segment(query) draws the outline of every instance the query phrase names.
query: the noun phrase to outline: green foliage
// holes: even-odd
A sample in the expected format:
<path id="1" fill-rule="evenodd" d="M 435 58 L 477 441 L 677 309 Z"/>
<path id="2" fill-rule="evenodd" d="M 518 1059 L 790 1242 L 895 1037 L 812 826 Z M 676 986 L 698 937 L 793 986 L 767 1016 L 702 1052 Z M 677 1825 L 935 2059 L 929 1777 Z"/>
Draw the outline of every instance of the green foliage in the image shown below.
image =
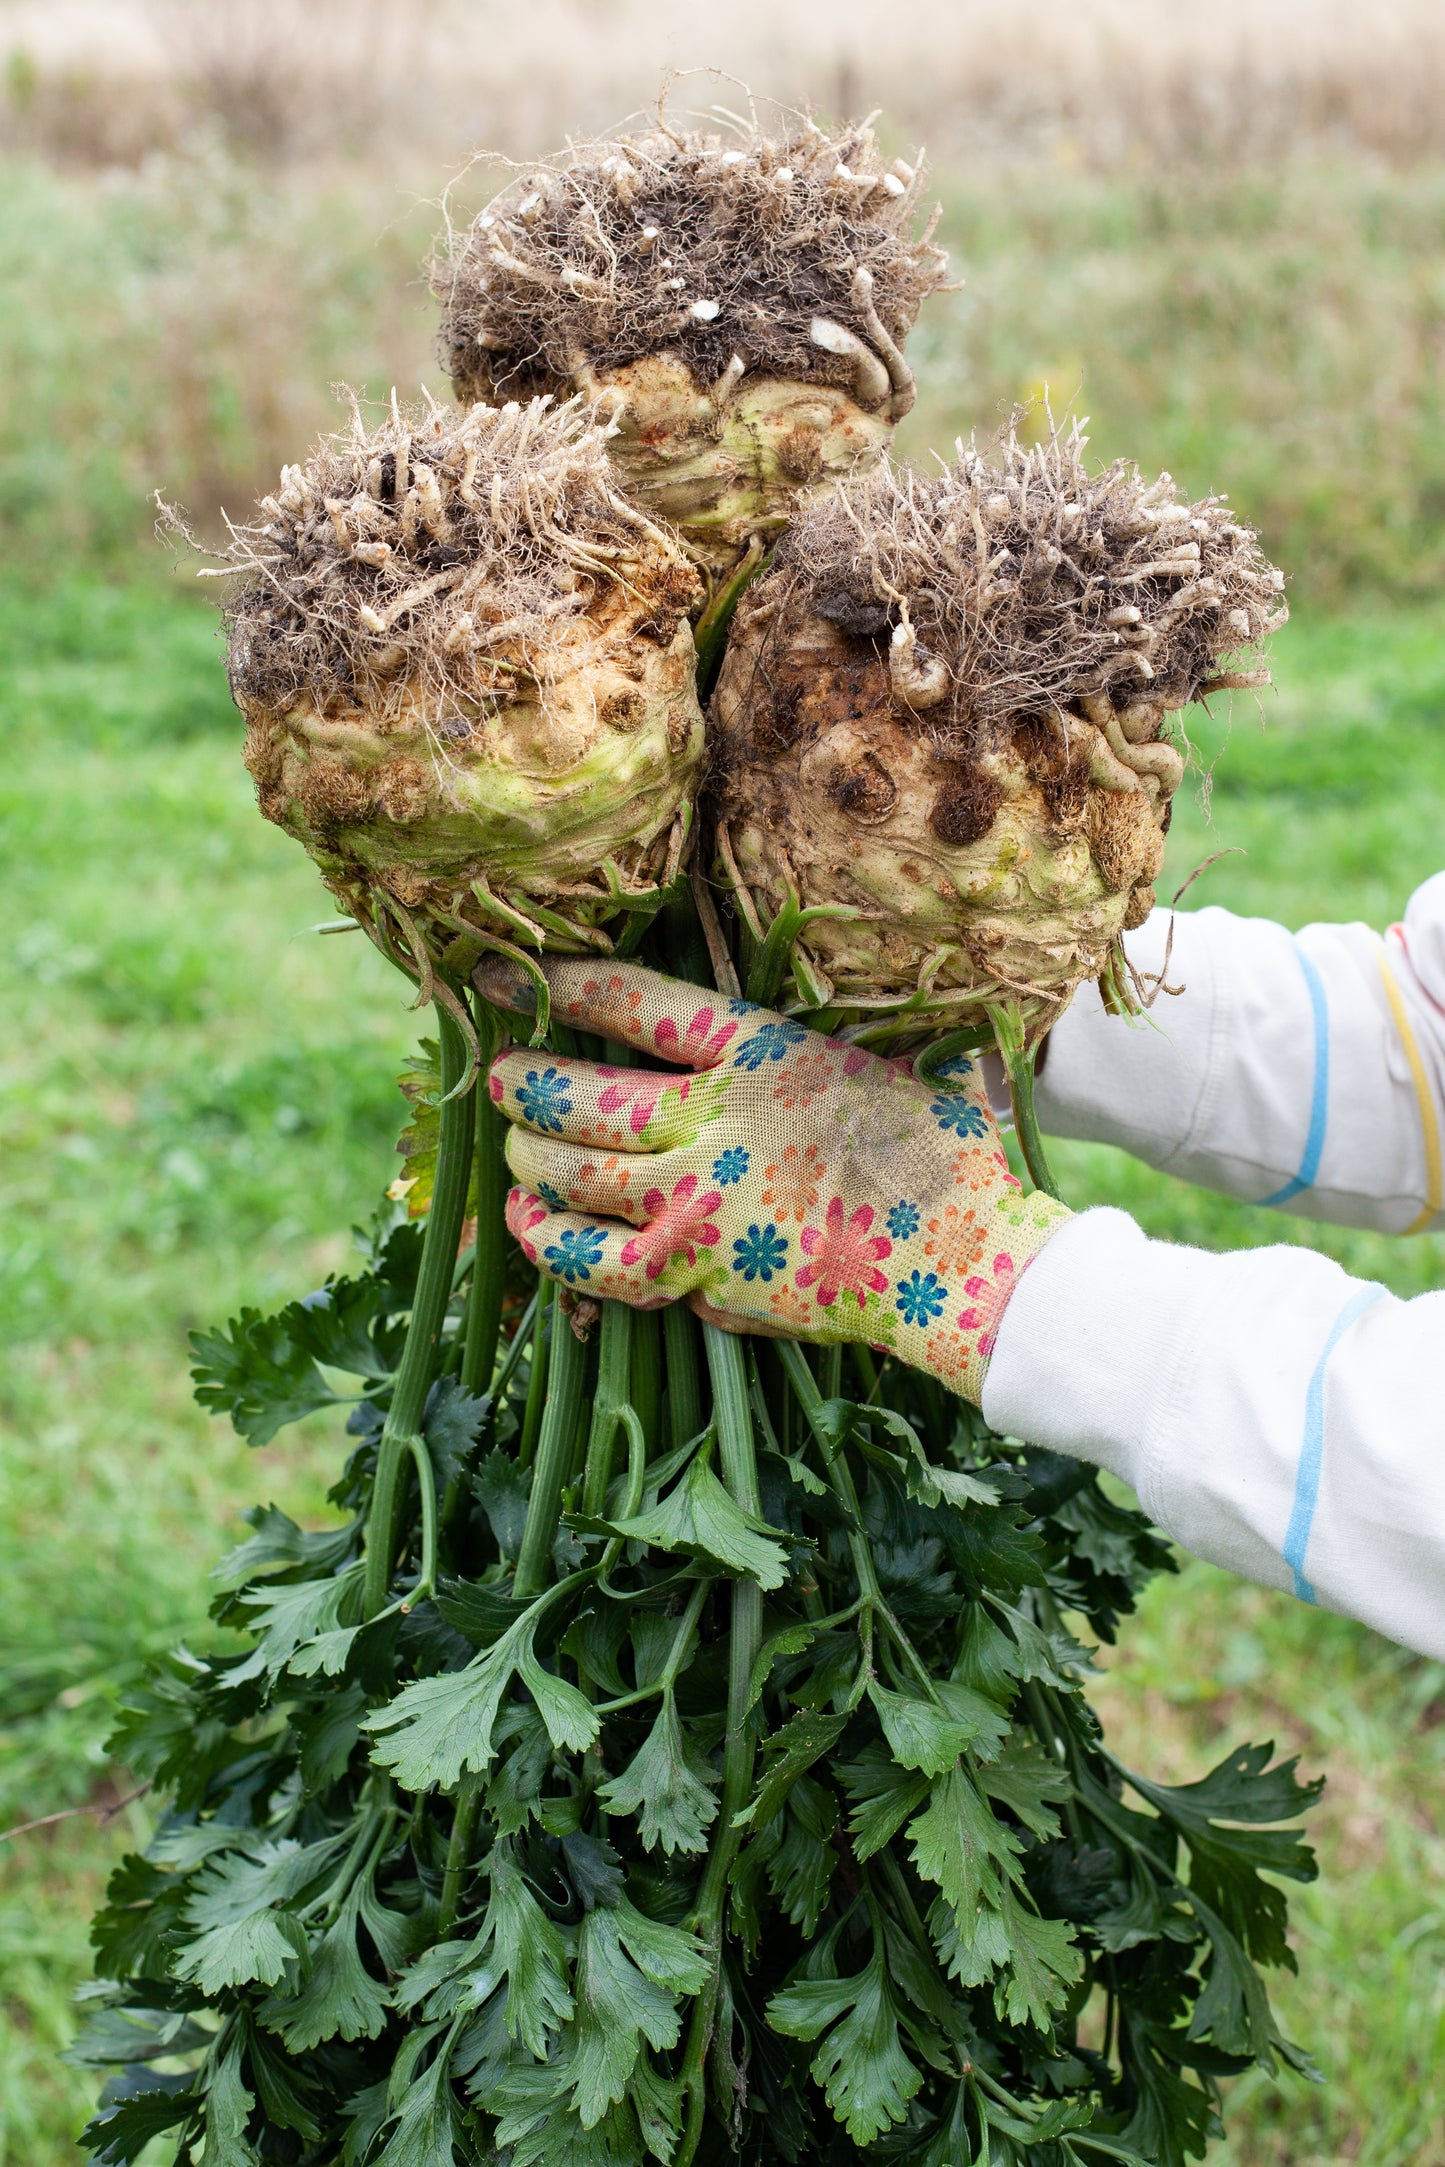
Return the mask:
<path id="1" fill-rule="evenodd" d="M 585 1531 L 609 1535 L 666 1551 L 682 1552 L 725 1572 L 751 1575 L 765 1591 L 782 1586 L 788 1565 L 787 1551 L 775 1538 L 780 1532 L 736 1504 L 712 1471 L 706 1447 L 694 1456 L 686 1473 L 665 1499 L 649 1511 L 615 1522 L 575 1518 L 570 1524 Z"/>
<path id="2" fill-rule="evenodd" d="M 993 1437 L 976 1414 L 913 1372 L 889 1370 L 886 1409 L 791 1378 L 725 1341 L 715 1424 L 677 1450 L 665 1393 L 618 1517 L 568 1515 L 550 1584 L 523 1598 L 510 1579 L 526 1520 L 547 1494 L 514 1460 L 525 1377 L 508 1359 L 480 1398 L 456 1387 L 468 1308 L 465 1278 L 453 1296 L 429 1414 L 452 1501 L 437 1560 L 414 1493 L 386 1607 L 361 1612 L 372 1416 L 339 1490 L 361 1517 L 317 1536 L 270 1507 L 219 1570 L 215 1610 L 242 1652 L 168 1661 L 131 1697 L 118 1745 L 173 1798 L 147 1854 L 124 1863 L 95 1925 L 98 1966 L 115 1984 L 93 2011 L 88 2057 L 134 2056 L 158 1988 L 219 2025 L 170 2044 L 190 2075 L 106 2106 L 87 2140 L 105 2160 L 167 2127 L 225 2160 L 263 2156 L 269 2116 L 364 2167 L 490 2156 L 670 2167 L 684 2125 L 731 2131 L 745 2158 L 827 2156 L 836 2138 L 931 2162 L 963 2131 L 996 2159 L 1113 2156 L 1183 2167 L 1216 2128 L 1221 2074 L 1300 2055 L 1281 2039 L 1257 1965 L 1289 1961 L 1277 1875 L 1309 1880 L 1314 1860 L 1288 1824 L 1316 1797 L 1264 1748 L 1241 1748 L 1199 1782 L 1173 1787 L 1127 1773 L 1106 1749 L 1082 1692 L 1088 1660 L 1068 1621 L 1108 1634 L 1167 1555 L 1140 1516 L 1106 1498 L 1091 1475 Z M 300 1419 L 311 1405 L 290 1356 L 363 1375 L 376 1404 L 389 1397 L 376 1326 L 402 1314 L 394 1233 L 372 1243 L 370 1272 L 198 1343 L 199 1393 L 245 1428 Z M 718 1427 L 770 1400 L 768 1518 L 741 1502 L 712 1466 Z M 609 1342 L 583 1399 L 627 1404 L 628 1334 Z M 1078 2032 L 1090 1996 L 1103 1999 L 1112 2049 L 1100 2054 Z"/>

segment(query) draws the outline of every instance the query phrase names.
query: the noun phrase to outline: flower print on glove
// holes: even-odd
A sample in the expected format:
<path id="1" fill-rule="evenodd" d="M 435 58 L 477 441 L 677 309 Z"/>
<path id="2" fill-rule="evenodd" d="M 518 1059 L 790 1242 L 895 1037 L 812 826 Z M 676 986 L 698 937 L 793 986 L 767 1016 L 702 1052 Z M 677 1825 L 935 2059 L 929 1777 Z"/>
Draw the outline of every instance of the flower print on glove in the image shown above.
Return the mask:
<path id="1" fill-rule="evenodd" d="M 632 965 L 544 959 L 556 1018 L 634 1048 L 650 1065 L 632 1068 L 514 1048 L 494 1061 L 487 1086 L 510 1123 L 507 1154 L 517 1184 L 507 1202 L 507 1222 L 533 1263 L 576 1291 L 652 1308 L 679 1298 L 720 1327 L 826 1342 L 859 1341 L 893 1352 L 976 1401 L 1003 1308 L 1021 1270 L 1069 1214 L 1045 1195 L 1024 1195 L 1009 1169 L 978 1066 L 960 1056 L 926 1087 L 903 1060 L 884 1060 L 759 1008 Z M 488 958 L 477 970 L 477 985 L 498 1007 L 526 1009 L 531 989 L 507 963 Z"/>

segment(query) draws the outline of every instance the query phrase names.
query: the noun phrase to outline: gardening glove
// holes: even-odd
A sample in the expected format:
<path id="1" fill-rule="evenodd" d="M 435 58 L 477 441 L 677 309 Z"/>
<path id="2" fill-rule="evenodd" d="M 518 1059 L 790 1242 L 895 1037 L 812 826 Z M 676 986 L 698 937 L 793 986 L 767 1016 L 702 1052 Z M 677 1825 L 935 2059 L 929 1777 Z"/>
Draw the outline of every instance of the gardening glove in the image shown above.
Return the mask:
<path id="1" fill-rule="evenodd" d="M 1025 1196 L 1007 1164 L 979 1065 L 962 1055 L 944 1064 L 937 1086 L 917 1081 L 908 1060 L 880 1058 L 763 1009 L 629 964 L 553 958 L 543 963 L 557 1020 L 677 1064 L 682 1073 L 619 1067 L 513 1048 L 491 1066 L 490 1094 L 511 1123 L 506 1154 L 518 1185 L 509 1195 L 506 1221 L 533 1263 L 572 1289 L 650 1309 L 683 1297 L 700 1316 L 727 1329 L 826 1343 L 861 1342 L 895 1354 L 976 1403 L 1001 1312 L 1023 1267 L 1070 1214 L 1043 1193 Z M 533 1006 L 536 995 L 512 965 L 485 962 L 477 972 L 479 986 L 499 1007 Z"/>

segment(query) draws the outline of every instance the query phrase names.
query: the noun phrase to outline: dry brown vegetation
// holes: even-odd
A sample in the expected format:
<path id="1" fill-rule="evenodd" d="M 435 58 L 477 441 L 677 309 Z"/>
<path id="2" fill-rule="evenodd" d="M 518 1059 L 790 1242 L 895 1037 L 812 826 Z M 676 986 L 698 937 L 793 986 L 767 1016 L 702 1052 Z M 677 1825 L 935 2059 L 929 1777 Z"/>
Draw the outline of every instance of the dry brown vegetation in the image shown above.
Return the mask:
<path id="1" fill-rule="evenodd" d="M 1432 0 L 1219 0 L 1191 10 L 1164 0 L 1033 0 L 1027 9 L 1000 9 L 985 0 L 920 0 L 883 18 L 873 0 L 737 0 L 726 10 L 700 10 L 679 0 L 535 0 L 525 10 L 478 0 L 53 0 L 13 0 L 0 21 L 0 59 L 9 48 L 6 136 L 84 163 L 128 159 L 176 143 L 203 121 L 273 158 L 341 149 L 445 157 L 482 143 L 523 158 L 551 148 L 562 135 L 605 129 L 654 101 L 665 70 L 715 67 L 785 101 L 807 99 L 838 115 L 880 103 L 901 135 L 926 134 L 936 157 L 1033 155 L 1046 144 L 1090 165 L 1143 156 L 1252 160 L 1308 139 L 1403 162 L 1434 154 L 1445 132 L 1445 15 Z M 685 82 L 681 102 L 703 103 Z"/>

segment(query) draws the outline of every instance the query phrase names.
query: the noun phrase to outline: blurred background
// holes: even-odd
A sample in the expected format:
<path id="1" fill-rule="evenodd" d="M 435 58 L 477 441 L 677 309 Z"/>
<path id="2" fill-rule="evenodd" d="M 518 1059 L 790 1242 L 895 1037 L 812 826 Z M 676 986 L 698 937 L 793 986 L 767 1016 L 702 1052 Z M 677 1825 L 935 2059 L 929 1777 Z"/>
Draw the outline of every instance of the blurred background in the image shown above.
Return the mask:
<path id="1" fill-rule="evenodd" d="M 0 967 L 0 1829 L 0 1954 L 0 2167 L 69 2164 L 91 2086 L 56 2060 L 86 1961 L 85 1921 L 111 1863 L 145 1836 L 146 1808 L 101 1748 L 115 1700 L 148 1652 L 205 1632 L 206 1572 L 252 1500 L 319 1517 L 339 1440 L 319 1421 L 256 1455 L 190 1403 L 185 1333 L 317 1284 L 396 1170 L 397 1069 L 416 1032 L 401 984 L 362 943 L 311 938 L 328 905 L 298 851 L 256 817 L 206 594 L 152 535 L 156 487 L 214 534 L 332 422 L 334 385 L 443 391 L 421 263 L 449 202 L 463 216 L 497 183 L 479 148 L 521 161 L 653 105 L 669 69 L 690 70 L 669 93 L 679 113 L 770 94 L 840 118 L 880 105 L 890 149 L 927 145 L 962 290 L 933 304 L 909 351 L 925 389 L 902 448 L 917 457 L 1041 394 L 1090 417 L 1093 447 L 1229 495 L 1289 574 L 1293 621 L 1275 644 L 1276 690 L 1188 718 L 1201 769 L 1170 840 L 1179 879 L 1210 852 L 1237 846 L 1190 895 L 1299 924 L 1320 916 L 1386 923 L 1445 854 L 1445 23 L 1438 0 L 1030 0 L 735 0 L 728 11 L 635 0 L 0 0 L 0 833 L 7 903 Z M 1284 2028 L 1318 2055 L 1327 2082 L 1237 2085 L 1220 2160 L 1234 2167 L 1415 2167 L 1445 2158 L 1445 1673 L 1354 1628 L 1193 1565 L 1158 1586 L 1102 1666 L 1096 1698 L 1116 1740 L 1155 1775 L 1198 1774 L 1240 1738 L 1273 1738 L 1330 1779 L 1314 1828 L 1323 1877 L 1291 1900 L 1301 1974 L 1278 1985 Z M 1445 1281 L 1445 1243 L 1337 1235 L 1185 1191 L 1101 1149 L 1059 1152 L 1072 1201 L 1121 1201 L 1153 1231 L 1217 1245 L 1303 1239 L 1405 1293 Z"/>

